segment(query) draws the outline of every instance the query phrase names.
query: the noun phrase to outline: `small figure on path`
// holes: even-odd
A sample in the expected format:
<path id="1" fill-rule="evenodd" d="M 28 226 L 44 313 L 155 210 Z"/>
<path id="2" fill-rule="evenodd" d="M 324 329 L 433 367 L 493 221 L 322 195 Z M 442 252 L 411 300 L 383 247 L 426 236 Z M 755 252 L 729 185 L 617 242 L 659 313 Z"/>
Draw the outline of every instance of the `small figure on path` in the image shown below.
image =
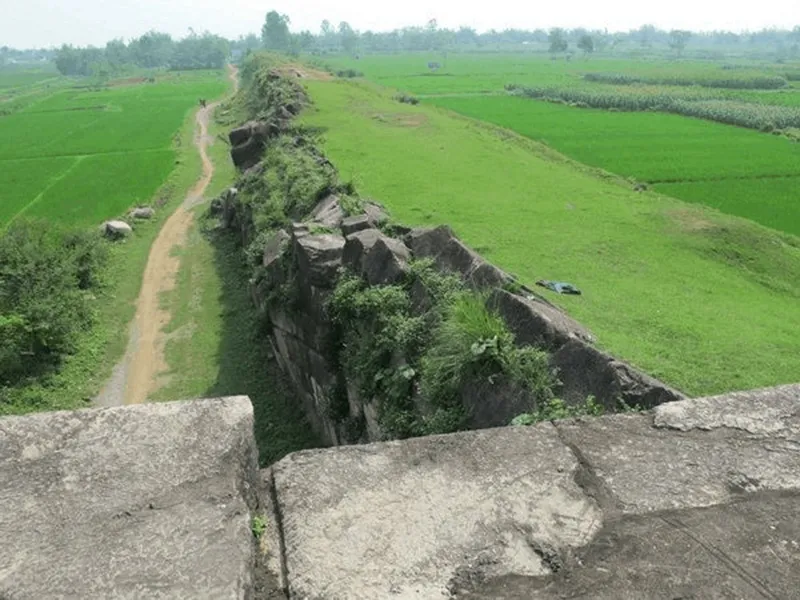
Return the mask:
<path id="1" fill-rule="evenodd" d="M 198 100 L 200 104 L 204 109 L 206 106 L 206 99 L 202 98 Z"/>

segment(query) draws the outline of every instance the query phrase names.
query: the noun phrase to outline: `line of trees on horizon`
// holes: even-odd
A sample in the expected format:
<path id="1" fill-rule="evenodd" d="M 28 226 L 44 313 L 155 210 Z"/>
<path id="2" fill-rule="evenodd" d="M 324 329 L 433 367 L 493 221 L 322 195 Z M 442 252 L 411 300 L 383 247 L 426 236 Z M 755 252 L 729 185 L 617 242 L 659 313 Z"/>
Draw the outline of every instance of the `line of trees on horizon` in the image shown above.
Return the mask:
<path id="1" fill-rule="evenodd" d="M 190 29 L 190 34 L 182 39 L 176 41 L 168 34 L 155 31 L 151 31 L 126 43 L 122 38 L 109 41 L 104 48 L 88 47 L 76 47 L 66 44 L 54 52 L 53 60 L 60 74 L 74 76 L 92 76 L 105 77 L 125 72 L 134 67 L 147 68 L 167 68 L 175 70 L 206 69 L 222 68 L 230 57 L 230 42 L 224 38 L 207 32 L 199 34 Z"/>
<path id="2" fill-rule="evenodd" d="M 309 53 L 320 54 L 340 52 L 352 54 L 376 52 L 438 51 L 512 47 L 529 45 L 544 46 L 552 54 L 568 54 L 576 50 L 588 55 L 598 51 L 611 51 L 623 48 L 645 52 L 659 49 L 671 51 L 680 56 L 690 43 L 706 50 L 740 48 L 744 51 L 756 49 L 780 59 L 800 58 L 800 25 L 784 29 L 766 29 L 754 32 L 738 33 L 725 31 L 695 32 L 684 30 L 663 30 L 649 24 L 627 32 L 610 33 L 606 30 L 572 29 L 561 28 L 525 30 L 521 29 L 491 30 L 481 33 L 470 27 L 463 26 L 457 29 L 441 28 L 434 18 L 424 26 L 412 26 L 387 32 L 357 31 L 344 20 L 336 26 L 329 20 L 323 20 L 318 33 L 308 31 L 290 32 L 290 17 L 272 10 L 267 15 L 260 36 L 253 34 L 241 37 L 231 45 L 236 50 L 246 52 L 260 47 L 292 54 Z"/>

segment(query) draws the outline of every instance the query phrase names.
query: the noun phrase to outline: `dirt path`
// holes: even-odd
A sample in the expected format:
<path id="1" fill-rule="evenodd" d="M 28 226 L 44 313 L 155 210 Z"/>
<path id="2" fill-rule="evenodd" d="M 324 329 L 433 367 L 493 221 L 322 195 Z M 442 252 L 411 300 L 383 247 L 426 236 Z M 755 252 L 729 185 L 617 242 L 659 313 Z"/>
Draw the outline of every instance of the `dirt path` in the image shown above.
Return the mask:
<path id="1" fill-rule="evenodd" d="M 107 406 L 142 403 L 159 388 L 159 377 L 167 368 L 164 351 L 167 337 L 163 330 L 171 319 L 170 313 L 161 307 L 161 296 L 174 288 L 181 260 L 173 250 L 184 242 L 193 220 L 192 208 L 203 200 L 203 195 L 214 173 L 214 166 L 207 153 L 207 148 L 212 139 L 208 134 L 209 119 L 220 102 L 207 105 L 196 113 L 197 132 L 194 141 L 202 160 L 203 174 L 189 192 L 181 205 L 165 222 L 150 250 L 137 303 L 135 318 L 132 324 L 128 346 L 125 357 L 115 368 L 111 379 L 96 401 L 96 405 Z M 229 66 L 229 76 L 234 84 L 234 90 L 238 89 L 237 68 Z"/>

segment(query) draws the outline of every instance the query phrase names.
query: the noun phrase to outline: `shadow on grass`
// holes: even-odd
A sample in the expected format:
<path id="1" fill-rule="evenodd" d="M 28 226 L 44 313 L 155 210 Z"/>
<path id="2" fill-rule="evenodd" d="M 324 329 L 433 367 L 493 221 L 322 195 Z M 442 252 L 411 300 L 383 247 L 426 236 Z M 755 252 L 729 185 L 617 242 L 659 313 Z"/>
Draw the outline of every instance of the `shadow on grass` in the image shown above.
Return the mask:
<path id="1" fill-rule="evenodd" d="M 266 467 L 291 452 L 307 448 L 320 447 L 322 443 L 312 430 L 299 403 L 276 362 L 272 357 L 268 339 L 259 327 L 255 309 L 252 304 L 248 288 L 248 271 L 242 260 L 242 253 L 233 235 L 217 229 L 206 233 L 214 252 L 215 265 L 222 284 L 222 329 L 218 351 L 219 371 L 217 380 L 207 392 L 206 397 L 248 395 L 254 407 L 255 435 L 260 453 L 260 464 Z"/>

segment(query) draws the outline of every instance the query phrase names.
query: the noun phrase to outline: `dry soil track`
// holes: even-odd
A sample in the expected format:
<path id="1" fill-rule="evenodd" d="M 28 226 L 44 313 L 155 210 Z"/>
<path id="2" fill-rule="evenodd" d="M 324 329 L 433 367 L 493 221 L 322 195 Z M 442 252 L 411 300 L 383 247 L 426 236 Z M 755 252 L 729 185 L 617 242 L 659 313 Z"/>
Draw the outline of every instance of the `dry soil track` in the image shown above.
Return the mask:
<path id="1" fill-rule="evenodd" d="M 197 130 L 194 141 L 202 160 L 203 174 L 188 193 L 183 202 L 164 224 L 151 248 L 136 306 L 135 317 L 130 329 L 130 337 L 125 357 L 115 369 L 110 381 L 97 399 L 96 404 L 103 406 L 144 403 L 159 386 L 159 376 L 167 370 L 165 355 L 166 336 L 164 329 L 171 317 L 169 311 L 162 309 L 161 296 L 174 288 L 180 264 L 180 260 L 174 250 L 184 242 L 193 220 L 192 208 L 201 201 L 214 173 L 214 166 L 207 153 L 207 149 L 212 140 L 208 134 L 208 124 L 214 110 L 221 103 L 215 102 L 197 111 L 196 116 Z M 237 68 L 230 66 L 229 75 L 234 85 L 234 92 L 238 89 Z"/>

